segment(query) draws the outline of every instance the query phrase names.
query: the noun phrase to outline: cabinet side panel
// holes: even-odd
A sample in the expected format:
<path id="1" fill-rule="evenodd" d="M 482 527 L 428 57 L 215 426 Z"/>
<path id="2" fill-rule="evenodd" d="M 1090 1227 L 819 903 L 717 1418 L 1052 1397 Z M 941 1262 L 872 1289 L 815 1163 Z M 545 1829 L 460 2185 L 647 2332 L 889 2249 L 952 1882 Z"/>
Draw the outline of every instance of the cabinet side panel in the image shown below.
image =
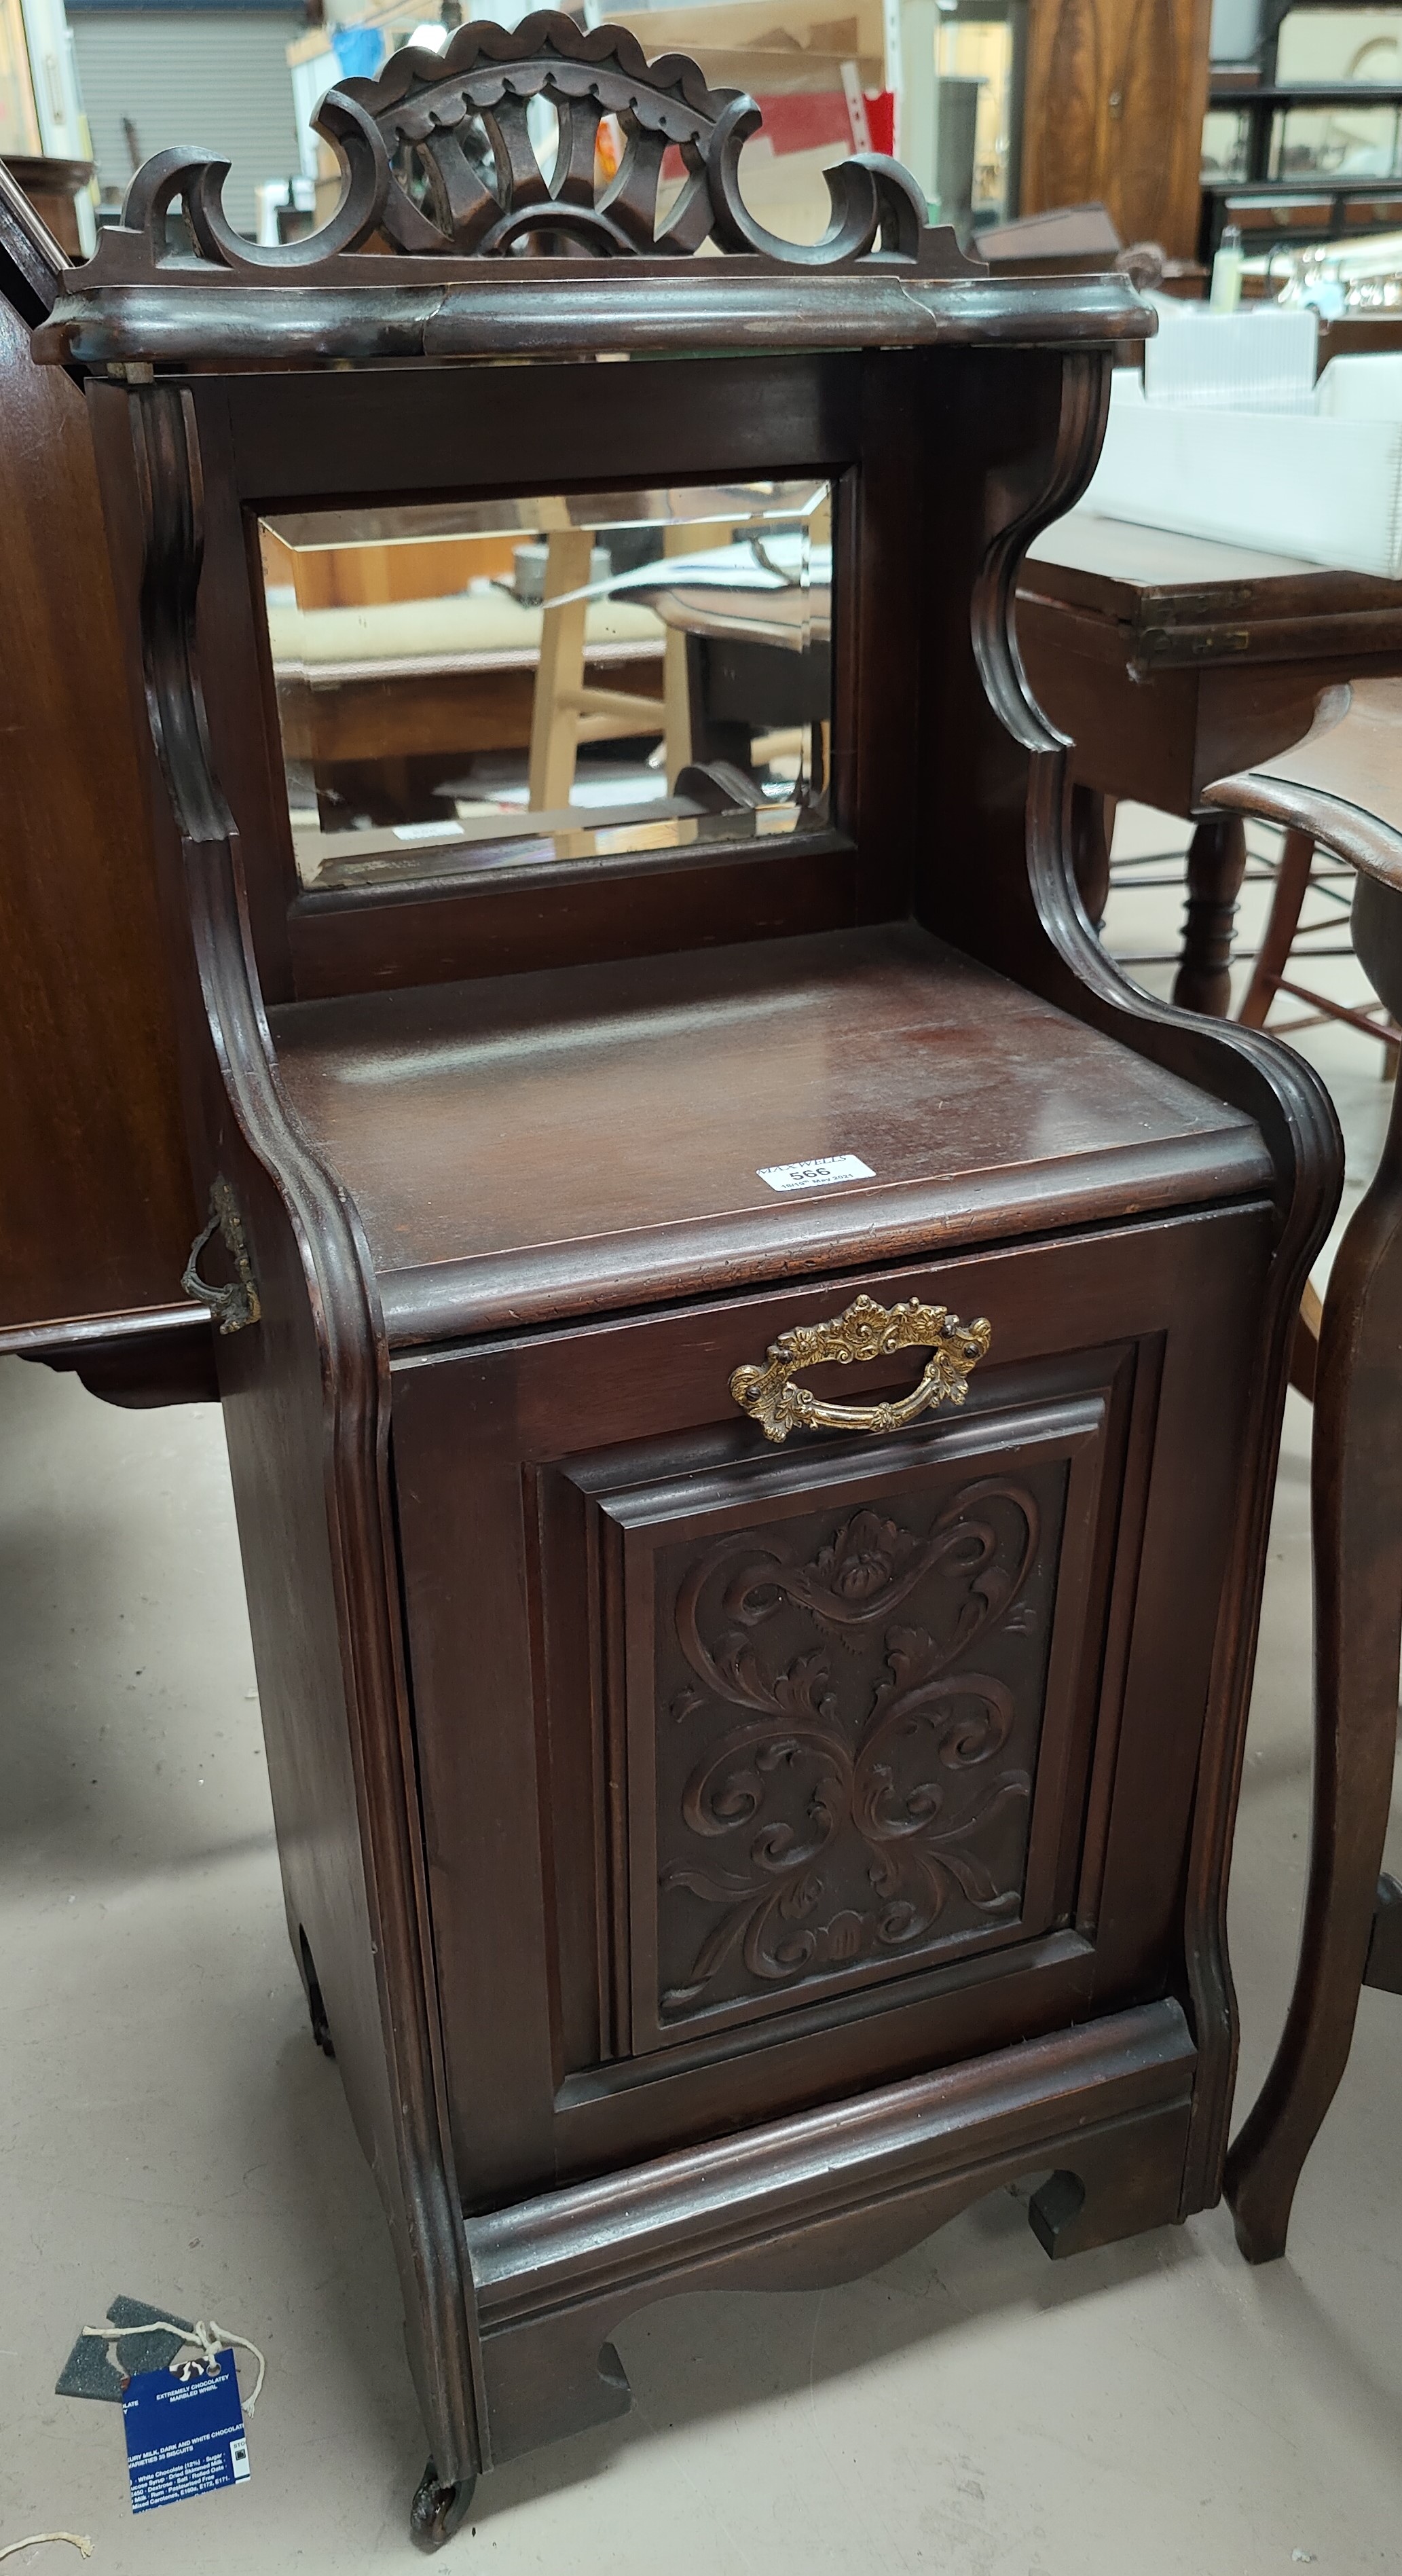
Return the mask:
<path id="1" fill-rule="evenodd" d="M 267 1182 L 247 1163 L 239 1185 L 250 1235 L 257 1245 L 261 1319 L 255 1330 L 220 1338 L 218 1347 L 222 1400 L 290 1935 L 295 1955 L 303 1932 L 310 1948 L 342 2077 L 363 2148 L 373 2163 L 388 2134 L 386 2075 L 370 1915 L 348 1727 L 324 1484 L 325 1433 L 319 1359 L 311 1313 L 299 1280 L 278 1281 L 268 1259 L 286 1233 L 282 1210 Z"/>

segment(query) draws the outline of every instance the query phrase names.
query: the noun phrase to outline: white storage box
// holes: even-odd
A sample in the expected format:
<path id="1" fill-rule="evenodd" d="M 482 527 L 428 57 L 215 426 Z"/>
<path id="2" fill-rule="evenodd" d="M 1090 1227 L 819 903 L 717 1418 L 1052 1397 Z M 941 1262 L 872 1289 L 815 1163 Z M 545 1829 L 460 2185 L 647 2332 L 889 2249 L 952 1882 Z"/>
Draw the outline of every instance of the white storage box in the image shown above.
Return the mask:
<path id="1" fill-rule="evenodd" d="M 1313 309 L 1265 306 L 1231 314 L 1216 314 L 1203 307 L 1160 296 L 1153 298 L 1160 329 L 1144 346 L 1143 389 L 1147 402 L 1231 410 L 1309 413 L 1315 409 L 1318 321 Z"/>
<path id="2" fill-rule="evenodd" d="M 1146 402 L 1140 378 L 1128 369 L 1116 370 L 1104 455 L 1081 506 L 1102 515 L 1389 578 L 1402 577 L 1402 361 L 1367 356 L 1336 361 L 1325 371 L 1310 413 L 1234 411 Z"/>

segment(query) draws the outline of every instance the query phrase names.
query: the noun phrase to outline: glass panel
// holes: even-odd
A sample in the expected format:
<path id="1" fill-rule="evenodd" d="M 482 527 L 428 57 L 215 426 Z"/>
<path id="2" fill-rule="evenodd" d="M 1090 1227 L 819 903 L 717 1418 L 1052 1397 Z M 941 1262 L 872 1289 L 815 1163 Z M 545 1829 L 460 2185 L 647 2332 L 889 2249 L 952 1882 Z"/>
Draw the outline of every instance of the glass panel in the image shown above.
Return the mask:
<path id="1" fill-rule="evenodd" d="M 1395 108 L 1359 106 L 1284 110 L 1274 121 L 1270 173 L 1273 179 L 1288 181 L 1317 177 L 1388 177 L 1396 170 L 1398 161 L 1399 117 Z"/>
<path id="2" fill-rule="evenodd" d="M 1356 81 L 1402 86 L 1402 10 L 1333 8 L 1292 9 L 1280 25 L 1276 75 L 1279 84 Z"/>
<path id="3" fill-rule="evenodd" d="M 1239 181 L 1245 178 L 1247 126 L 1245 117 L 1235 110 L 1209 110 L 1204 119 L 1202 144 L 1201 175 L 1203 181 Z"/>
<path id="4" fill-rule="evenodd" d="M 0 157 L 39 155 L 42 149 L 30 77 L 20 0 L 0 0 Z"/>
<path id="5" fill-rule="evenodd" d="M 826 482 L 808 478 L 708 487 L 298 513 L 260 523 L 266 605 L 297 869 L 303 884 L 320 887 L 692 846 L 698 842 L 822 827 L 827 817 L 831 706 L 832 493 Z"/>
<path id="6" fill-rule="evenodd" d="M 1014 50 L 1012 27 L 1006 22 L 981 21 L 973 17 L 941 15 L 936 34 L 936 68 L 941 81 L 973 80 L 979 83 L 973 153 L 972 213 L 975 230 L 1003 222 L 1007 212 L 1010 140 L 1012 123 Z M 953 212 L 946 212 L 943 219 L 953 220 Z"/>

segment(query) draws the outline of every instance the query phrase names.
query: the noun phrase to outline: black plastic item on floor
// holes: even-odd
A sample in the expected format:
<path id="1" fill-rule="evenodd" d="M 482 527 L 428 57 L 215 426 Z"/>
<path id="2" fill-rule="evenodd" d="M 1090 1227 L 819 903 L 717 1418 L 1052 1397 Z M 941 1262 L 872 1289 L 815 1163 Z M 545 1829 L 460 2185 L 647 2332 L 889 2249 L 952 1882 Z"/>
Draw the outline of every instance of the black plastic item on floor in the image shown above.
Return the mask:
<path id="1" fill-rule="evenodd" d="M 169 2309 L 119 2295 L 111 2300 L 104 2315 L 114 2330 L 113 2340 L 105 2343 L 96 2336 L 80 2334 L 56 2382 L 55 2394 L 120 2402 L 129 2376 L 169 2366 L 183 2347 L 181 2336 L 156 2329 L 166 2323 L 188 2330 L 192 2321 L 183 2320 Z M 115 2351 L 117 2367 L 109 2357 Z"/>

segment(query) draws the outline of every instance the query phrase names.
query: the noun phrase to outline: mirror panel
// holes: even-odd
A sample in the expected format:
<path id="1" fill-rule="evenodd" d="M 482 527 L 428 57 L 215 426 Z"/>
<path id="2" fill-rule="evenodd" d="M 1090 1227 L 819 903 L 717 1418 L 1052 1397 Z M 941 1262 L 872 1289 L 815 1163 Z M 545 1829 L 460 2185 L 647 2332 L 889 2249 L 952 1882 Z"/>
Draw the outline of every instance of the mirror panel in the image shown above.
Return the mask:
<path id="1" fill-rule="evenodd" d="M 832 487 L 806 476 L 769 482 L 304 512 L 259 521 L 264 593 L 298 878 L 305 887 L 329 888 L 640 853 L 826 826 L 831 732 Z"/>

